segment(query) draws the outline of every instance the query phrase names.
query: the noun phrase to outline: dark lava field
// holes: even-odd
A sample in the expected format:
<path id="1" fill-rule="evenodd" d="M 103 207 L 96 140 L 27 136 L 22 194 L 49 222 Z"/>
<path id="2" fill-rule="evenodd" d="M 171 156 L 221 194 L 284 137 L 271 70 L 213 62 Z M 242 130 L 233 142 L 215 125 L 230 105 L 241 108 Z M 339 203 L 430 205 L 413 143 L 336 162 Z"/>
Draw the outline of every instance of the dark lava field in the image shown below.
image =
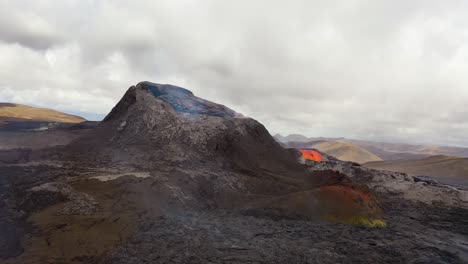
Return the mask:
<path id="1" fill-rule="evenodd" d="M 87 126 L 70 138 L 71 143 L 38 148 L 27 147 L 0 151 L 0 263 L 258 263 L 468 263 L 468 191 L 438 182 L 397 172 L 379 171 L 363 167 L 356 163 L 340 161 L 324 153 L 321 161 L 307 160 L 298 150 L 285 148 L 275 141 L 263 125 L 224 106 L 197 97 L 190 91 L 176 86 L 142 82 L 130 88 L 120 101 L 101 123 Z M 72 128 L 63 127 L 60 134 Z"/>

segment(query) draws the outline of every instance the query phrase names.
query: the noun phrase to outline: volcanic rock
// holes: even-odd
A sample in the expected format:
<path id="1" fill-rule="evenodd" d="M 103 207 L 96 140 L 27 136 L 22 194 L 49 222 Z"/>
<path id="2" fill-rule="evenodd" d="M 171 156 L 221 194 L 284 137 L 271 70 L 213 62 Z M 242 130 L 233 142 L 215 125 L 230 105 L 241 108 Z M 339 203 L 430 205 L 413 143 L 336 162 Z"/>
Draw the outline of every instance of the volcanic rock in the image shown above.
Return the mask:
<path id="1" fill-rule="evenodd" d="M 65 148 L 66 158 L 93 166 L 122 166 L 154 171 L 178 171 L 182 174 L 178 180 L 195 179 L 194 186 L 179 182 L 174 182 L 170 185 L 179 188 L 186 194 L 182 200 L 197 200 L 199 204 L 206 204 L 206 199 L 200 197 L 200 193 L 211 194 L 216 202 L 245 203 L 237 200 L 251 200 L 251 195 L 280 195 L 311 188 L 317 187 L 318 177 L 314 177 L 296 159 L 297 151 L 284 149 L 271 136 L 263 125 L 251 118 L 247 118 L 224 106 L 198 98 L 184 88 L 147 82 L 142 82 L 130 88 L 119 102 L 93 132 L 77 140 Z M 169 181 L 175 181 L 178 177 L 172 175 Z M 233 200 L 231 195 L 238 197 Z"/>
<path id="2" fill-rule="evenodd" d="M 297 163 L 290 153 L 279 145 L 270 135 L 263 125 L 252 119 L 245 117 L 222 105 L 210 102 L 194 96 L 192 92 L 176 86 L 143 82 L 130 88 L 124 96 L 103 121 L 91 134 L 74 142 L 70 147 L 76 149 L 75 153 L 84 152 L 86 157 L 91 153 L 97 153 L 101 159 L 106 158 L 106 162 L 129 164 L 141 167 L 151 168 L 162 162 L 177 164 L 183 163 L 185 167 L 191 163 L 208 162 L 231 166 L 237 166 L 244 169 L 263 168 L 279 173 L 300 174 L 295 177 L 304 176 L 304 171 Z"/>
<path id="3" fill-rule="evenodd" d="M 224 106 L 198 98 L 192 92 L 176 86 L 142 82 L 130 88 L 106 118 L 91 131 L 68 145 L 15 154 L 15 159 L 4 159 L 5 166 L 0 164 L 2 198 L 0 202 L 0 226 L 7 236 L 0 236 L 0 258 L 9 258 L 7 263 L 309 263 L 429 263 L 466 263 L 466 221 L 468 210 L 445 187 L 414 180 L 364 168 L 354 163 L 343 162 L 325 155 L 321 162 L 306 160 L 296 149 L 285 149 L 274 140 L 263 125 Z M 435 188 L 442 191 L 435 194 L 453 198 L 452 203 L 434 205 L 419 198 L 428 196 Z M 416 198 L 407 194 L 420 184 Z"/>

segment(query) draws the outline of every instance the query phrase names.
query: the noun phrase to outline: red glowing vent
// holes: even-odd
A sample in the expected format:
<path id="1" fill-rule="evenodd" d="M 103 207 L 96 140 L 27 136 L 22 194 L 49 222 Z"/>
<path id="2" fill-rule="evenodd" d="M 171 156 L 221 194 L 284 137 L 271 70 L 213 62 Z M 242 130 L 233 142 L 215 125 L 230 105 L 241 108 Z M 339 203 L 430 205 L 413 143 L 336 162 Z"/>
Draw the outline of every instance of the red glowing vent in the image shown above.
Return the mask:
<path id="1" fill-rule="evenodd" d="M 305 159 L 314 161 L 319 162 L 323 160 L 322 154 L 315 150 L 305 149 L 301 149 L 299 150 L 302 154 L 302 155 Z"/>

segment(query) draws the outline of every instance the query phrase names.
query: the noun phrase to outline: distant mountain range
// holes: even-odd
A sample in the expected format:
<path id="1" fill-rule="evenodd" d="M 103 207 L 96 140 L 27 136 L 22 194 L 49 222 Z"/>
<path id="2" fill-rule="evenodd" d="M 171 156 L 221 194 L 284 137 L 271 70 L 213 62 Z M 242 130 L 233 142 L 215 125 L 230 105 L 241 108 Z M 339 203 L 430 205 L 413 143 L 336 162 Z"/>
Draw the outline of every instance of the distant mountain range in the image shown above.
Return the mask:
<path id="1" fill-rule="evenodd" d="M 344 138 L 308 137 L 299 134 L 295 134 L 284 136 L 278 134 L 273 136 L 284 145 L 292 147 L 312 147 L 314 146 L 318 149 L 322 148 L 325 153 L 333 156 L 332 152 L 340 154 L 337 156 L 353 157 L 351 161 L 359 162 L 359 160 L 363 160 L 366 162 L 372 161 L 370 160 L 366 161 L 368 157 L 372 159 L 376 159 L 373 154 L 379 158 L 375 160 L 387 160 L 412 159 L 423 158 L 435 155 L 444 155 L 451 156 L 468 157 L 468 148 L 461 147 L 416 145 L 403 143 L 393 143 L 358 140 Z M 333 151 L 329 150 L 331 143 L 319 145 L 317 145 L 324 142 L 331 142 L 335 143 L 331 149 Z M 350 155 L 350 152 L 357 152 L 364 156 L 356 156 L 357 154 Z M 344 144 L 335 144 L 338 142 L 343 143 Z M 369 156 L 369 152 L 373 155 Z"/>
<path id="2" fill-rule="evenodd" d="M 285 136 L 280 135 L 282 134 L 277 134 L 273 136 L 276 139 L 280 142 L 305 142 L 323 140 L 331 140 L 333 141 L 342 140 L 346 139 L 343 137 L 338 138 L 320 137 L 307 137 L 303 135 L 299 134 L 292 134 Z"/>
<path id="3" fill-rule="evenodd" d="M 354 144 L 342 141 L 326 140 L 314 140 L 316 141 L 300 142 L 289 142 L 285 144 L 289 147 L 300 148 L 313 148 L 339 159 L 345 161 L 350 161 L 360 163 L 364 163 L 374 161 L 379 161 L 383 160 L 383 159 L 369 151 Z"/>
<path id="4" fill-rule="evenodd" d="M 311 138 L 297 134 L 286 136 L 276 135 L 275 138 L 282 143 L 284 147 L 298 148 L 314 148 L 322 152 L 335 157 L 340 160 L 356 162 L 373 169 L 386 170 L 401 172 L 405 172 L 413 175 L 434 177 L 442 182 L 461 185 L 468 186 L 468 148 L 443 146 L 435 146 L 415 145 L 400 143 L 390 143 L 378 142 L 340 138 Z"/>

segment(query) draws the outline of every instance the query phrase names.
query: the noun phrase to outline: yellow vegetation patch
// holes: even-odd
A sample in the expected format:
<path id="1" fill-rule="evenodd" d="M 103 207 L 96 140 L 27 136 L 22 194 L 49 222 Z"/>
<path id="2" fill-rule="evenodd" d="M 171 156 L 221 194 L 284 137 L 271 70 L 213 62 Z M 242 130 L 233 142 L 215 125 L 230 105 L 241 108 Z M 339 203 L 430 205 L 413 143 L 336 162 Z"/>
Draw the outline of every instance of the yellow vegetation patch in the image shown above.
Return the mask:
<path id="1" fill-rule="evenodd" d="M 325 217 L 326 220 L 334 222 L 352 225 L 356 226 L 360 226 L 376 228 L 383 228 L 387 227 L 387 225 L 385 221 L 381 219 L 377 219 L 366 216 L 360 216 L 344 217 L 340 217 L 332 215 L 329 215 Z"/>

